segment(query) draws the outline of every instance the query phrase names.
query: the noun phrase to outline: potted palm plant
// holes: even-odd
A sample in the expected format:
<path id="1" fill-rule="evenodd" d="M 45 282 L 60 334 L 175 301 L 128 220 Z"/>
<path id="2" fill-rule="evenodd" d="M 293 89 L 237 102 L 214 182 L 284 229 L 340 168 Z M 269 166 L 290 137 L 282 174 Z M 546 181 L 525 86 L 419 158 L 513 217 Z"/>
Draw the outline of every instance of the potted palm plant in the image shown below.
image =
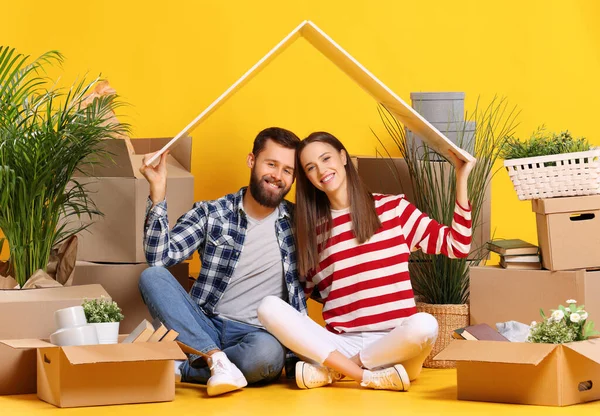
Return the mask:
<path id="1" fill-rule="evenodd" d="M 83 163 L 101 163 L 107 155 L 101 141 L 121 136 L 128 127 L 109 120 L 118 105 L 115 95 L 97 97 L 89 104 L 84 101 L 98 79 L 88 82 L 84 80 L 75 83 L 68 89 L 57 88 L 54 82 L 45 76 L 45 68 L 62 63 L 63 57 L 59 52 L 51 51 L 33 60 L 10 47 L 0 47 L 0 228 L 9 246 L 9 265 L 20 288 L 38 270 L 45 270 L 53 248 L 81 230 L 71 224 L 74 216 L 98 214 L 84 187 L 72 176 L 83 167 Z"/>
<path id="2" fill-rule="evenodd" d="M 473 247 L 469 256 L 464 259 L 451 259 L 442 255 L 430 255 L 417 251 L 412 253 L 409 268 L 413 287 L 417 300 L 417 308 L 421 311 L 430 313 L 436 317 L 440 326 L 439 336 L 431 354 L 425 365 L 431 367 L 453 367 L 453 362 L 430 360 L 452 340 L 452 330 L 469 325 L 469 266 L 478 264 L 487 257 L 487 248 L 483 247 Z M 420 149 L 413 141 L 412 137 L 406 137 L 404 128 L 391 112 L 380 105 L 380 116 L 385 127 L 407 165 L 413 188 L 414 197 L 412 202 L 422 211 L 441 223 L 448 224 L 452 222 L 456 197 L 455 176 L 453 165 L 441 160 L 439 154 L 432 157 L 433 149 Z M 503 144 L 514 130 L 517 113 L 514 108 L 509 108 L 505 99 L 494 99 L 488 106 L 482 109 L 478 105 L 471 119 L 463 122 L 464 129 L 458 134 L 458 145 L 463 148 L 472 148 L 477 162 L 469 177 L 468 191 L 472 209 L 472 229 L 473 235 L 482 224 L 481 213 L 487 189 L 494 174 L 493 168 Z M 475 134 L 469 133 L 471 122 L 475 122 Z M 474 140 L 474 143 L 462 143 L 466 140 Z"/>

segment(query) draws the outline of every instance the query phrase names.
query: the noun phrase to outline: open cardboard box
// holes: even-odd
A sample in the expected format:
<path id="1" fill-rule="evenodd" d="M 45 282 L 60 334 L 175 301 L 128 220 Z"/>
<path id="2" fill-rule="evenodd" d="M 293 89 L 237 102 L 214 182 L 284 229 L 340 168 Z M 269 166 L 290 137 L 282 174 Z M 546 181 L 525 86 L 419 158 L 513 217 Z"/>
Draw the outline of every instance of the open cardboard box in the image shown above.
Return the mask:
<path id="1" fill-rule="evenodd" d="M 371 192 L 386 194 L 404 194 L 407 200 L 414 203 L 414 192 L 411 179 L 408 168 L 404 158 L 395 158 L 364 156 L 352 156 L 352 161 L 357 169 L 360 177 L 367 186 Z M 491 187 L 487 187 L 486 193 L 481 210 L 477 232 L 473 235 L 473 239 L 471 247 L 473 252 L 488 242 L 491 238 Z M 445 162 L 445 169 L 450 170 L 450 164 Z M 446 177 L 450 176 L 446 170 Z M 439 186 L 445 186 L 443 183 Z"/>
<path id="2" fill-rule="evenodd" d="M 459 400 L 466 400 L 556 406 L 564 406 L 593 401 L 600 399 L 600 338 L 585 341 L 562 344 L 540 344 L 485 341 L 454 341 L 433 359 L 438 360 L 453 360 L 457 362 L 457 394 Z"/>
<path id="3" fill-rule="evenodd" d="M 37 349 L 37 394 L 40 399 L 58 407 L 74 407 L 171 401 L 175 398 L 175 377 L 173 360 L 185 360 L 186 356 L 176 342 L 139 343 L 58 347 L 41 340 L 21 340 L 19 345 Z"/>
<path id="4" fill-rule="evenodd" d="M 35 349 L 18 341 L 22 339 L 39 338 L 48 338 L 55 329 L 54 312 L 59 309 L 74 306 L 81 305 L 84 299 L 92 299 L 104 296 L 110 299 L 109 295 L 99 284 L 79 286 L 36 289 L 18 290 L 0 290 L 0 395 L 27 394 L 36 392 L 36 360 Z"/>
<path id="5" fill-rule="evenodd" d="M 104 216 L 93 218 L 93 224 L 85 231 L 79 234 L 79 241 L 77 259 L 96 262 L 131 263 L 142 263 L 146 261 L 143 248 L 143 233 L 147 199 L 149 195 L 149 184 L 139 171 L 144 154 L 155 152 L 168 142 L 169 138 L 156 138 L 154 139 L 132 139 L 132 143 L 136 154 L 130 155 L 123 139 L 106 140 L 103 144 L 115 163 L 107 162 L 100 166 L 95 165 L 87 166 L 84 174 L 77 178 L 79 182 L 86 185 L 92 199 Z M 194 200 L 194 179 L 191 173 L 191 151 L 192 141 L 190 136 L 181 139 L 167 159 L 167 199 L 169 223 L 172 228 L 180 216 L 192 208 Z M 83 218 L 82 223 L 86 224 L 90 221 Z"/>
<path id="6" fill-rule="evenodd" d="M 532 200 L 532 209 L 536 214 L 537 233 L 544 268 L 551 270 L 561 270 L 591 268 L 596 268 L 600 267 L 600 206 L 600 194 L 590 196 L 555 198 Z"/>

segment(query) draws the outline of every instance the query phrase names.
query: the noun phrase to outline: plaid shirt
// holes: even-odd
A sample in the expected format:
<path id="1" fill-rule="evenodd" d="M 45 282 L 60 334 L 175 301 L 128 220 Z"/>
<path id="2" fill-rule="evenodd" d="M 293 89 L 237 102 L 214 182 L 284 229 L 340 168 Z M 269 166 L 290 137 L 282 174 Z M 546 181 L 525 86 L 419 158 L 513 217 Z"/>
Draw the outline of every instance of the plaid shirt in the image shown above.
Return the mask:
<path id="1" fill-rule="evenodd" d="M 148 200 L 144 237 L 144 248 L 148 265 L 168 267 L 188 259 L 197 249 L 202 263 L 200 274 L 189 294 L 205 313 L 215 314 L 215 308 L 224 293 L 236 267 L 244 244 L 247 226 L 246 213 L 240 208 L 246 187 L 233 194 L 229 194 L 217 200 L 197 202 L 190 211 L 179 218 L 174 228 L 169 232 L 166 200 L 151 208 L 152 202 Z M 290 305 L 302 313 L 306 313 L 306 302 L 303 290 L 298 280 L 294 239 L 291 226 L 292 204 L 284 200 L 279 206 L 279 216 L 276 222 L 275 230 L 281 253 L 283 267 Z"/>

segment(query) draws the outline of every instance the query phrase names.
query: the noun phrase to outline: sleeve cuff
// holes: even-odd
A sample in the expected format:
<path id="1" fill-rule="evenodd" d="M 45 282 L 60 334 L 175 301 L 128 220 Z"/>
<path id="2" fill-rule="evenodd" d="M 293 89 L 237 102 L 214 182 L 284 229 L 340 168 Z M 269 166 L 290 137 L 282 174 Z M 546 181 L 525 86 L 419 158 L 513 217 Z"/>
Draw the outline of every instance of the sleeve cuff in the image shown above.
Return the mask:
<path id="1" fill-rule="evenodd" d="M 152 216 L 155 217 L 162 217 L 166 215 L 167 213 L 167 204 L 166 199 L 153 206 L 152 200 L 151 200 L 149 196 L 147 200 L 146 211 L 146 217 Z"/>
<path id="2" fill-rule="evenodd" d="M 471 212 L 472 208 L 470 201 L 468 201 L 468 207 L 464 207 L 457 201 L 456 200 L 456 204 L 462 211 L 467 212 Z"/>

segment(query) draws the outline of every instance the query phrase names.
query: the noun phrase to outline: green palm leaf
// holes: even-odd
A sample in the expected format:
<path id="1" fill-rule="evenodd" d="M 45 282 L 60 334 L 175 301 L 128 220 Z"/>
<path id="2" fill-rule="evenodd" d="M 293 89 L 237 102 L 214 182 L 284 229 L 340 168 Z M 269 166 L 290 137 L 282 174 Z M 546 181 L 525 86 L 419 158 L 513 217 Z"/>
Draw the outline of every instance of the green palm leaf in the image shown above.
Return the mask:
<path id="1" fill-rule="evenodd" d="M 83 186 L 72 179 L 74 173 L 82 169 L 83 164 L 102 162 L 106 156 L 102 144 L 103 140 L 114 138 L 127 132 L 127 125 L 106 122 L 105 118 L 121 105 L 114 96 L 96 98 L 88 107 L 82 107 L 81 101 L 92 89 L 98 78 L 88 81 L 81 79 L 65 91 L 54 87 L 54 83 L 45 76 L 46 66 L 62 64 L 63 58 L 59 52 L 51 51 L 33 60 L 11 48 L 0 46 L 0 227 L 8 243 L 11 263 L 14 268 L 16 281 L 22 286 L 37 269 L 45 269 L 53 247 L 84 228 L 72 226 L 72 218 L 99 213 Z"/>

